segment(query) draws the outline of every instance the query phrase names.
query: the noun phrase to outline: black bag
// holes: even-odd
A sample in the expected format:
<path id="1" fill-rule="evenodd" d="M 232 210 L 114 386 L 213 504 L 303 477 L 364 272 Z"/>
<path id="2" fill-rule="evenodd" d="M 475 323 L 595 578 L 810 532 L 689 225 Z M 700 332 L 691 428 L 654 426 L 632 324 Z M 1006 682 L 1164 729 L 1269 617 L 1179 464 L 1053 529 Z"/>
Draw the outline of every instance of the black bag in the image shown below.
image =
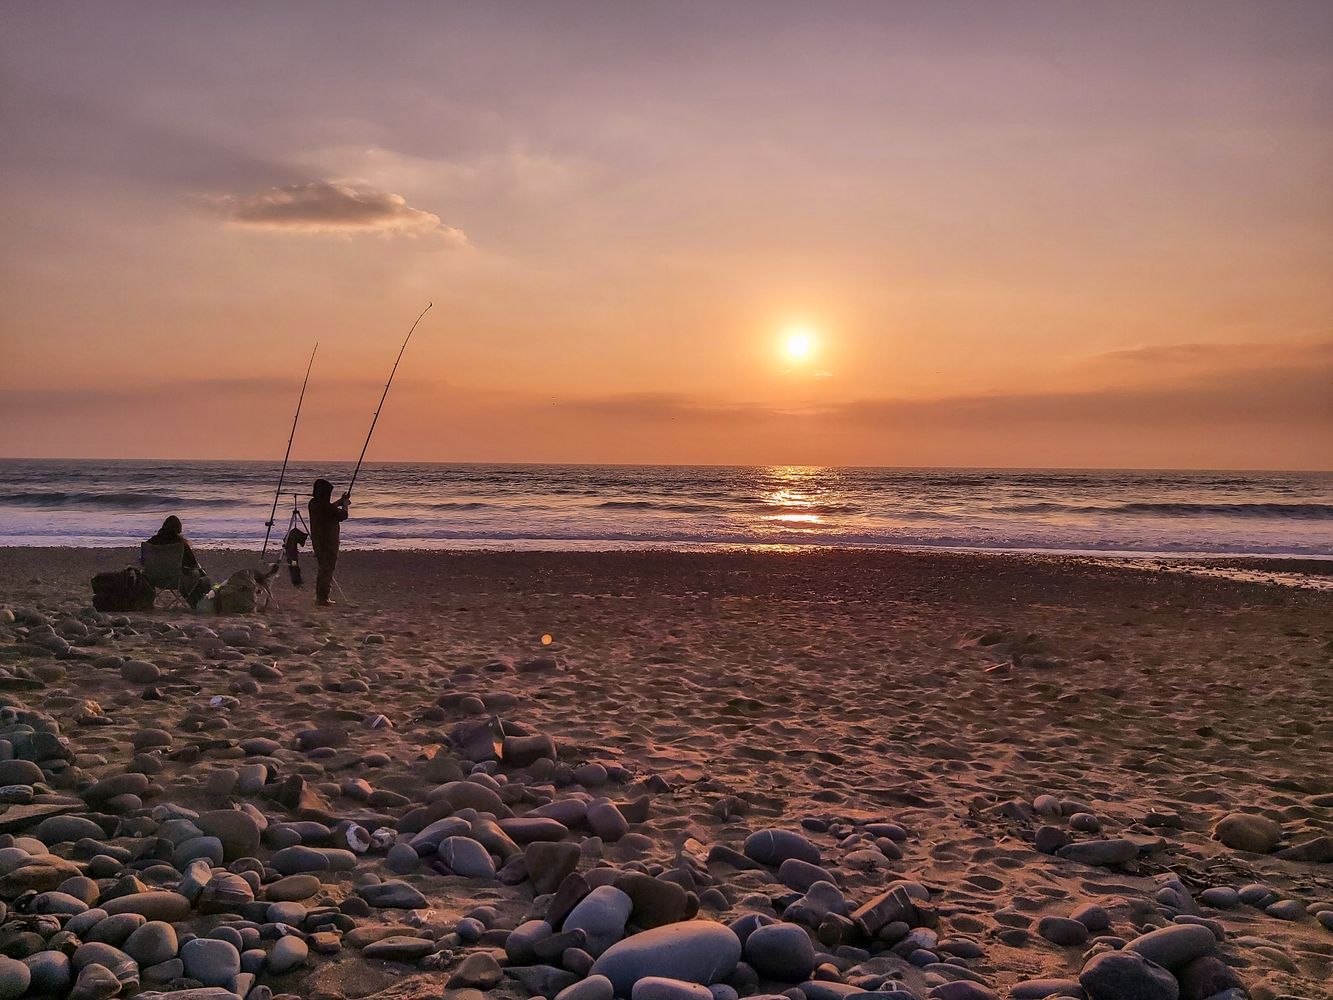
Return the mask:
<path id="1" fill-rule="evenodd" d="M 92 578 L 93 605 L 96 610 L 107 612 L 150 611 L 154 608 L 155 589 L 140 570 L 134 567 L 128 567 L 122 570 L 99 573 Z"/>

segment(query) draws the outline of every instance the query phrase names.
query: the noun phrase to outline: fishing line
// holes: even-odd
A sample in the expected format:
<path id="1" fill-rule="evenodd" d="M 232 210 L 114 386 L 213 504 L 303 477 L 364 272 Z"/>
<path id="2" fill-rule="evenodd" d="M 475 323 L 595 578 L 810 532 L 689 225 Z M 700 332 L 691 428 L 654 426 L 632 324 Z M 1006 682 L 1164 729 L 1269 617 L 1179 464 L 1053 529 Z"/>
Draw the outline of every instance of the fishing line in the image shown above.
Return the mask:
<path id="1" fill-rule="evenodd" d="M 307 385 L 313 365 L 313 361 L 318 348 L 317 342 L 311 355 L 300 392 L 291 430 L 269 519 L 266 522 L 266 532 L 263 547 L 261 551 L 261 563 L 265 557 L 271 534 L 271 530 L 274 525 L 277 506 L 280 500 L 287 467 Z"/>
<path id="2" fill-rule="evenodd" d="M 411 327 L 398 353 L 378 406 L 375 412 L 364 444 L 352 477 L 345 494 L 350 497 L 361 467 L 378 419 L 399 364 L 412 335 L 423 317 L 433 307 L 433 301 L 428 303 Z"/>

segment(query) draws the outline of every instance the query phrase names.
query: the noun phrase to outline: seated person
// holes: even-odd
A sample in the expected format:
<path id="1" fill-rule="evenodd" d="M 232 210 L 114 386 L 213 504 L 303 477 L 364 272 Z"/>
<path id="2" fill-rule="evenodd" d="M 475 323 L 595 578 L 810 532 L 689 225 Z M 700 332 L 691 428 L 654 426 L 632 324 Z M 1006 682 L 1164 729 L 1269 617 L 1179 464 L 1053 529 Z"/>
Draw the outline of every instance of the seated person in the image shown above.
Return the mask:
<path id="1" fill-rule="evenodd" d="M 201 595 L 208 591 L 210 584 L 206 573 L 199 563 L 189 541 L 183 534 L 182 522 L 177 516 L 171 515 L 166 518 L 157 533 L 146 541 L 150 545 L 170 545 L 181 543 L 183 547 L 182 569 L 180 593 L 193 606 Z"/>

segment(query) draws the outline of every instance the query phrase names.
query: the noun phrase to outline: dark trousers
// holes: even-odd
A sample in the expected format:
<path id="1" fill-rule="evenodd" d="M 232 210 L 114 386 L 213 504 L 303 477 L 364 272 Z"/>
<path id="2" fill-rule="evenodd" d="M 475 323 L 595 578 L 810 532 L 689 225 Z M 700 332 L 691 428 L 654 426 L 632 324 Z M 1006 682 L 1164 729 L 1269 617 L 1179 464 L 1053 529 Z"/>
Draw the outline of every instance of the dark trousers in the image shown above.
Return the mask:
<path id="1" fill-rule="evenodd" d="M 322 550 L 315 553 L 318 568 L 315 586 L 315 595 L 317 602 L 323 602 L 329 600 L 333 582 L 338 552 L 335 548 L 330 550 Z"/>

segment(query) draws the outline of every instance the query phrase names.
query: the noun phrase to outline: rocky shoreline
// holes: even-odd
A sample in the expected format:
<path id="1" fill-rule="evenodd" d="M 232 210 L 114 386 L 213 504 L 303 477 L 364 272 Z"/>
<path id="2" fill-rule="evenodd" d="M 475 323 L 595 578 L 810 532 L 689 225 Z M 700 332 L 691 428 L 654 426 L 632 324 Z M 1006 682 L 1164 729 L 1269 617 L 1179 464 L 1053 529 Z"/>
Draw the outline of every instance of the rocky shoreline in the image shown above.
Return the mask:
<path id="1" fill-rule="evenodd" d="M 550 565 L 539 558 L 505 587 L 477 559 L 469 585 L 450 584 L 449 597 L 396 599 L 424 581 L 382 555 L 374 599 L 332 615 L 294 606 L 248 618 L 98 614 L 66 582 L 42 581 L 0 603 L 0 996 L 230 1000 L 539 996 L 554 1000 L 718 1000 L 784 994 L 794 1000 L 1040 1000 L 1270 1000 L 1332 996 L 1320 975 L 1333 967 L 1333 774 L 1300 763 L 1328 760 L 1329 716 L 1278 714 L 1296 741 L 1263 747 L 1252 757 L 1260 782 L 1288 755 L 1274 801 L 1244 806 L 1226 794 L 1163 793 L 1158 776 L 1185 781 L 1155 747 L 1124 748 L 1089 705 L 1098 695 L 1165 709 L 1166 693 L 1078 686 L 1074 678 L 1116 660 L 1142 684 L 1155 685 L 1165 668 L 1131 643 L 980 627 L 941 646 L 926 678 L 914 644 L 893 630 L 934 611 L 921 561 L 889 562 L 897 594 L 916 588 L 914 606 L 881 607 L 883 657 L 900 662 L 885 702 L 912 716 L 931 706 L 925 727 L 894 735 L 889 715 L 855 713 L 856 677 L 824 719 L 793 706 L 759 660 L 735 658 L 738 678 L 685 668 L 680 645 L 700 633 L 654 606 L 669 591 L 692 616 L 760 615 L 784 642 L 800 642 L 807 619 L 867 621 L 872 594 L 847 591 L 847 566 L 775 561 L 771 572 L 792 578 L 740 584 L 730 577 L 764 565 L 719 556 L 663 584 L 659 557 L 629 558 L 617 571 L 655 589 L 642 608 L 610 586 L 584 629 L 620 632 L 641 654 L 616 666 L 624 690 L 589 672 L 571 626 L 550 647 L 514 639 L 513 621 L 592 602 L 577 570 L 552 602 Z M 1039 697 L 1053 758 L 1007 740 L 977 692 L 1021 715 L 1015 685 Z M 1253 615 L 1257 588 L 1172 579 L 1158 611 L 1183 594 Z M 673 692 L 708 702 L 742 738 L 727 745 L 671 707 Z M 1114 752 L 1117 774 L 1141 773 L 1143 786 L 1098 783 L 1078 742 L 1090 733 Z M 486 629 L 444 623 L 504 613 L 510 649 L 496 655 L 496 635 L 469 657 L 442 646 L 473 641 Z M 1328 606 L 1318 595 L 1286 595 L 1257 614 L 1313 620 Z M 1046 569 L 1074 574 L 1073 588 L 1134 587 L 1134 573 Z M 1229 739 L 1200 717 L 1184 749 Z M 848 737 L 875 761 L 851 768 Z M 798 716 L 813 729 L 783 741 Z M 618 717 L 618 731 L 578 724 Z M 911 744 L 911 758 L 873 733 Z M 1025 757 L 1050 778 L 1035 784 Z"/>

